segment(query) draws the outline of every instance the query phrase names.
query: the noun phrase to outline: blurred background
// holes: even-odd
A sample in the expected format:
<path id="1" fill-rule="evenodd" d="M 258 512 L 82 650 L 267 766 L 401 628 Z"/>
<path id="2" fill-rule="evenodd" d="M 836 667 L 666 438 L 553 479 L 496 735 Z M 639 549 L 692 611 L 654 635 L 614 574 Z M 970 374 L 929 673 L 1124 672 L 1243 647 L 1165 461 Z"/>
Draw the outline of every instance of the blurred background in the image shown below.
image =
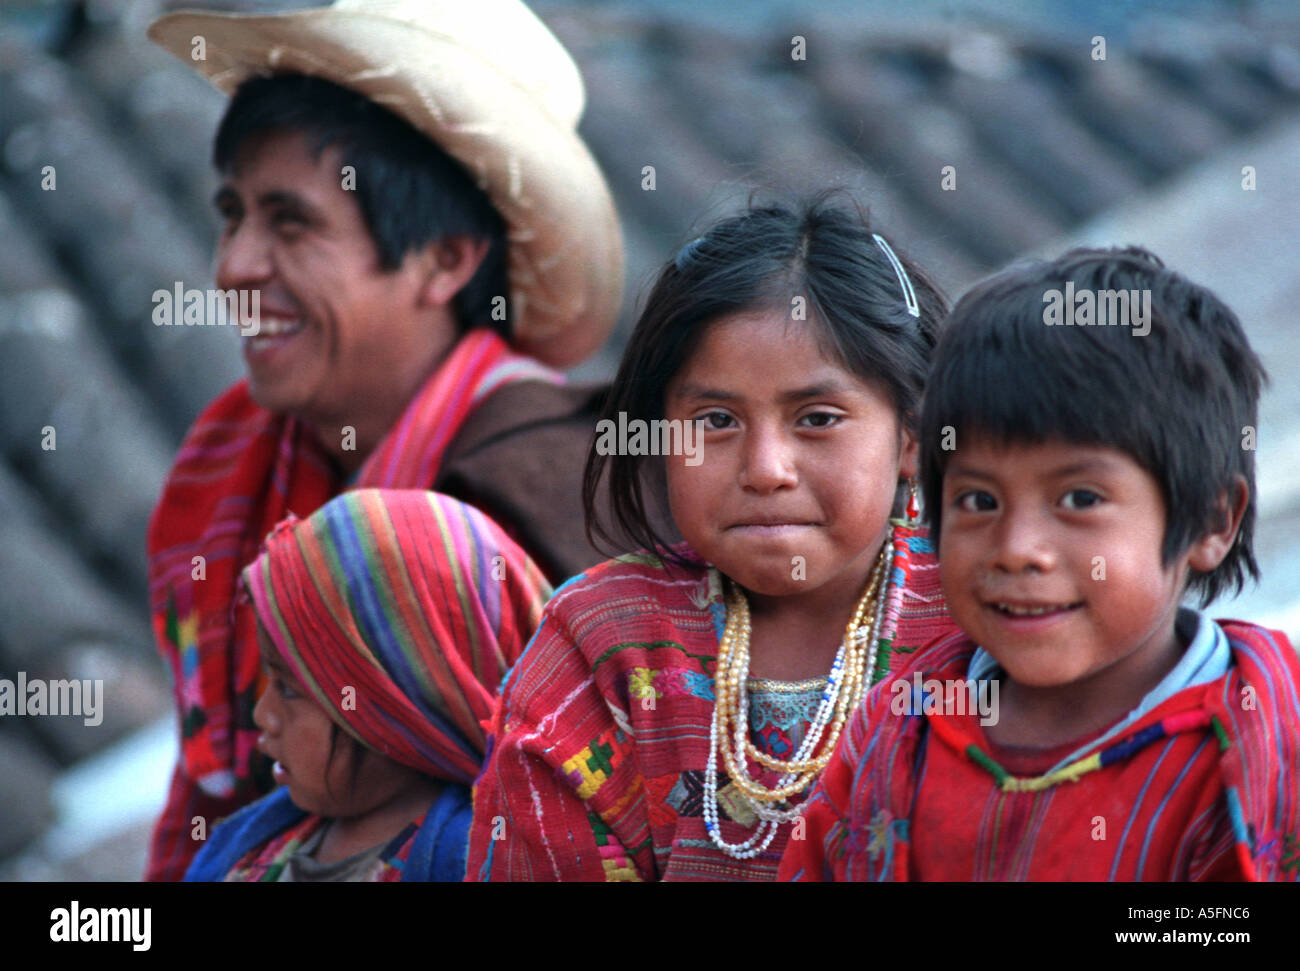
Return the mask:
<path id="1" fill-rule="evenodd" d="M 733 0 L 538 0 L 532 6 L 572 52 L 585 77 L 589 101 L 581 130 L 606 172 L 622 217 L 629 261 L 627 297 L 616 337 L 574 377 L 610 378 L 650 275 L 702 226 L 737 207 L 755 186 L 780 193 L 835 183 L 855 190 L 896 247 L 911 251 L 955 299 L 977 277 L 1026 255 L 1053 255 L 1076 243 L 1148 245 L 1175 269 L 1216 290 L 1241 317 L 1273 380 L 1262 405 L 1258 455 L 1261 520 L 1256 539 L 1264 581 L 1212 613 L 1247 618 L 1300 635 L 1300 271 L 1300 11 L 1292 2 L 909 2 Z M 79 718 L 0 718 L 0 880 L 139 879 L 151 821 L 161 806 L 177 743 L 168 676 L 152 645 L 146 609 L 144 536 L 147 520 L 181 435 L 203 406 L 241 374 L 235 328 L 157 328 L 150 321 L 152 291 L 175 283 L 209 287 L 213 238 L 211 139 L 225 102 L 217 92 L 144 38 L 149 20 L 179 6 L 269 12 L 322 4 L 265 2 L 196 3 L 11 1 L 0 10 L 0 677 L 104 679 L 104 724 L 88 729 Z M 656 190 L 642 190 L 642 166 L 656 166 Z M 40 188 L 45 165 L 55 166 L 56 191 Z M 41 448 L 45 425 L 57 428 L 57 449 Z M 955 191 L 940 188 L 944 166 L 955 168 Z"/>

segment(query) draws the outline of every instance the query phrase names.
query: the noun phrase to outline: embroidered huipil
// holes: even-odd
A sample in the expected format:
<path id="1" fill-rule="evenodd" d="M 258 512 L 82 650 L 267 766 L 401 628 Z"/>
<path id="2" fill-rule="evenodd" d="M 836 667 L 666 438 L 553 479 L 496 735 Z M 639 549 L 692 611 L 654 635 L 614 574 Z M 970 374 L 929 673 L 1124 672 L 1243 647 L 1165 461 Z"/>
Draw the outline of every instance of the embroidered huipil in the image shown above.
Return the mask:
<path id="1" fill-rule="evenodd" d="M 734 860 L 717 849 L 707 836 L 703 816 L 703 785 L 714 706 L 715 659 L 726 616 L 722 577 L 683 546 L 678 549 L 694 559 L 691 568 L 666 567 L 659 558 L 642 552 L 605 563 L 569 581 L 549 602 L 537 634 L 504 683 L 487 764 L 476 785 L 467 880 L 772 880 L 792 824 L 783 824 L 768 850 L 752 860 Z M 926 534 L 896 527 L 892 539 L 896 553 L 876 667 L 885 670 L 951 628 L 940 593 L 937 566 Z M 751 738 L 762 751 L 787 759 L 803 737 L 825 684 L 819 680 L 784 683 L 752 679 L 750 715 Z M 757 821 L 720 768 L 718 790 L 720 835 L 731 844 L 752 836 Z M 778 777 L 750 761 L 750 774 L 772 787 Z"/>

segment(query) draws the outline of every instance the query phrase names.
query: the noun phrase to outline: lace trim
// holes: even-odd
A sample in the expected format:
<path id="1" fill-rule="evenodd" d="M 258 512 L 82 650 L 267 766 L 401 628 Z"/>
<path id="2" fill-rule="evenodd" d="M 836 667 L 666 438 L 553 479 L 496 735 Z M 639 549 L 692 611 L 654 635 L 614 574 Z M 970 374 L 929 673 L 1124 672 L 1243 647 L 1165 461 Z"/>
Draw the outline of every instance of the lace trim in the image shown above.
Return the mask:
<path id="1" fill-rule="evenodd" d="M 781 681 L 761 678 L 748 678 L 746 684 L 748 693 L 761 692 L 777 694 L 787 694 L 811 691 L 815 689 L 820 692 L 826 686 L 828 678 L 823 676 L 792 682 Z"/>
<path id="2" fill-rule="evenodd" d="M 796 748 L 818 710 L 825 688 L 825 679 L 813 679 L 805 682 L 757 682 L 779 685 L 779 690 L 752 690 L 748 697 L 750 730 L 760 737 L 775 729 L 787 736 Z M 755 683 L 756 679 L 749 681 L 750 686 Z"/>

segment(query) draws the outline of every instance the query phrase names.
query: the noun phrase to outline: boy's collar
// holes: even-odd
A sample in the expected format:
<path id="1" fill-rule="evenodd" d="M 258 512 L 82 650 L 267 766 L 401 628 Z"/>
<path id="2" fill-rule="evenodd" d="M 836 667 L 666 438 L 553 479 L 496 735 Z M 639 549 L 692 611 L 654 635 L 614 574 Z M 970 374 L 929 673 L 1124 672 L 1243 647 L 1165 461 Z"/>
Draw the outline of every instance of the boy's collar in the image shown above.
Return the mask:
<path id="1" fill-rule="evenodd" d="M 1176 665 L 1140 702 L 1131 712 L 1104 733 L 1063 759 L 1051 771 L 1069 763 L 1108 742 L 1180 691 L 1212 682 L 1226 674 L 1232 664 L 1232 651 L 1226 634 L 1219 625 L 1205 614 L 1183 606 L 1178 612 L 1176 627 L 1181 639 L 1185 632 L 1190 634 L 1190 640 Z M 981 647 L 977 646 L 969 663 L 967 677 L 976 682 L 991 679 L 1001 672 L 996 660 Z"/>

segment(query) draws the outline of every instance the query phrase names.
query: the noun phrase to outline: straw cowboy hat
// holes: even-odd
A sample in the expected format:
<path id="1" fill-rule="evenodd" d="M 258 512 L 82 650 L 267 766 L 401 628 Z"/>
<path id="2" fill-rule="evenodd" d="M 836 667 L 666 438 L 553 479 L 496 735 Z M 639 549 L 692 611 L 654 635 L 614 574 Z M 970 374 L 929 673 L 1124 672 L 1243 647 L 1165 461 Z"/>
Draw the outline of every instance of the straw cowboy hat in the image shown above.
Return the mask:
<path id="1" fill-rule="evenodd" d="M 405 119 L 461 163 L 494 203 L 507 224 L 514 345 L 520 350 L 556 367 L 582 361 L 606 340 L 615 322 L 623 288 L 623 242 L 612 199 L 598 166 L 575 130 L 586 100 L 578 68 L 553 34 L 519 0 L 339 0 L 328 8 L 258 16 L 180 10 L 157 19 L 148 29 L 148 37 L 230 95 L 249 76 L 288 73 L 317 76 L 358 92 Z"/>

